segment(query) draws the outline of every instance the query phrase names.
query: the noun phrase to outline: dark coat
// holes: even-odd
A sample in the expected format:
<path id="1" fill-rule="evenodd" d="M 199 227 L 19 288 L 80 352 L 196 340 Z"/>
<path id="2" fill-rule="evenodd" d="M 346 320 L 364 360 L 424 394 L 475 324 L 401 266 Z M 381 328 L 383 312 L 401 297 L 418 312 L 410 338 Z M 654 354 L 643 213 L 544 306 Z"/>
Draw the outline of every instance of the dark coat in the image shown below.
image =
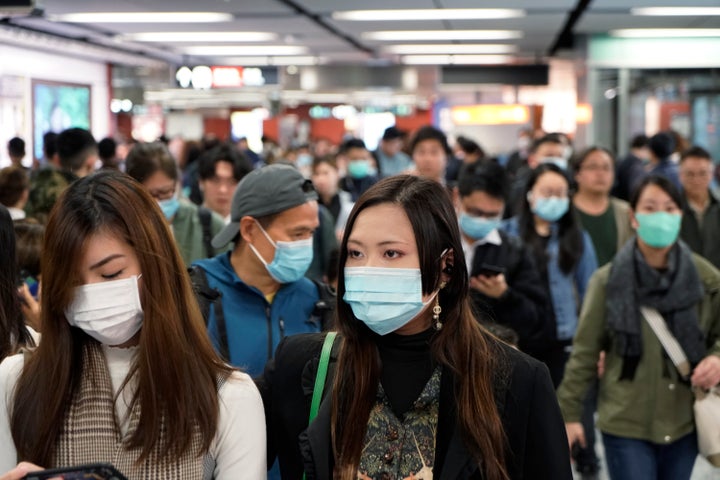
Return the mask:
<path id="1" fill-rule="evenodd" d="M 505 275 L 508 291 L 498 299 L 489 297 L 476 290 L 471 290 L 471 298 L 477 310 L 486 314 L 490 319 L 515 331 L 518 335 L 520 349 L 530 355 L 545 350 L 556 338 L 556 326 L 552 305 L 538 270 L 530 253 L 518 238 L 501 231 L 502 245 L 486 244 L 477 246 L 474 251 L 471 275 L 476 275 L 484 263 L 505 268 Z"/>
<path id="2" fill-rule="evenodd" d="M 304 470 L 308 480 L 331 480 L 334 461 L 330 437 L 331 396 L 324 397 L 317 417 L 308 428 L 309 407 L 324 334 L 309 334 L 286 337 L 278 347 L 273 361 L 269 363 L 263 375 L 257 381 L 265 406 L 268 437 L 268 466 L 278 457 L 283 479 L 294 480 L 301 479 Z M 543 478 L 560 480 L 572 478 L 568 445 L 564 425 L 547 368 L 539 362 L 509 347 L 497 343 L 498 354 L 505 360 L 493 380 L 494 389 L 509 447 L 506 453 L 506 463 L 510 478 L 514 480 Z M 478 480 L 482 478 L 477 465 L 466 449 L 459 430 L 456 425 L 452 375 L 445 369 L 441 382 L 440 407 L 438 422 L 436 457 L 434 468 L 435 477 L 441 480 Z M 325 392 L 331 389 L 336 347 L 331 360 Z"/>
<path id="3" fill-rule="evenodd" d="M 683 215 L 680 233 L 680 238 L 696 253 L 704 257 L 712 263 L 716 268 L 720 268 L 720 227 L 720 204 L 716 198 L 710 193 L 710 203 L 704 214 L 701 226 L 698 222 L 696 215 L 685 198 L 683 206 Z"/>

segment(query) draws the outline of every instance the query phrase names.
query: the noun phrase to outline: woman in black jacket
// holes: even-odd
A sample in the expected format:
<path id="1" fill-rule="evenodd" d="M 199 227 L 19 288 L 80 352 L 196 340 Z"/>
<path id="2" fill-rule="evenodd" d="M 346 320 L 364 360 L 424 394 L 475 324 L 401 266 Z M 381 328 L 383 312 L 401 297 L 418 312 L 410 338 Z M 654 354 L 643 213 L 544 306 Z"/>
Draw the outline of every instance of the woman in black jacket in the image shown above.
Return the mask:
<path id="1" fill-rule="evenodd" d="M 341 247 L 337 325 L 341 337 L 335 342 L 324 398 L 317 417 L 308 425 L 308 414 L 323 336 L 318 334 L 285 338 L 258 383 L 264 398 L 268 428 L 268 462 L 278 457 L 283 479 L 301 478 L 346 480 L 392 478 L 486 479 L 491 480 L 531 478 L 571 479 L 570 464 L 564 427 L 546 367 L 501 343 L 481 327 L 472 314 L 468 299 L 468 280 L 457 221 L 452 205 L 440 184 L 410 176 L 396 176 L 380 181 L 361 197 L 350 215 Z"/>

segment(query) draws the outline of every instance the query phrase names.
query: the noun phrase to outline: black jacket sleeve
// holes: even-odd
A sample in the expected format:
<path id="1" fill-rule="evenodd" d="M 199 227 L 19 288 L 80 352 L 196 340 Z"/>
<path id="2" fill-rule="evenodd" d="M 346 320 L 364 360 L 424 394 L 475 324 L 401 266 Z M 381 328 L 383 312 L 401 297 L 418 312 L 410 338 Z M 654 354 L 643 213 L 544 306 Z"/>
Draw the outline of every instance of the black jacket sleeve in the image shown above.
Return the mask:
<path id="1" fill-rule="evenodd" d="M 540 349 L 555 337 L 555 322 L 550 301 L 532 257 L 519 241 L 503 235 L 503 242 L 498 259 L 494 260 L 498 265 L 506 267 L 506 281 L 509 287 L 506 293 L 498 299 L 491 298 L 473 290 L 471 296 L 478 310 L 487 312 L 495 322 L 513 329 L 518 335 L 520 349 L 531 354 Z"/>

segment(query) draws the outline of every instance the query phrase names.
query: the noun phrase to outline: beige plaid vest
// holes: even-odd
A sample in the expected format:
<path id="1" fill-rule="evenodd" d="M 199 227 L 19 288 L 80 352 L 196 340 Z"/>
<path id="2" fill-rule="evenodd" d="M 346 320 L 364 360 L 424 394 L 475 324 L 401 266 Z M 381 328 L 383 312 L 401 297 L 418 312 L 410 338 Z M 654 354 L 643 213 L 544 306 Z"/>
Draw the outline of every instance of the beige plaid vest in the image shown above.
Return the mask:
<path id="1" fill-rule="evenodd" d="M 214 460 L 208 455 L 201 455 L 201 437 L 198 431 L 194 434 L 189 451 L 179 461 L 171 461 L 161 458 L 160 448 L 156 447 L 145 461 L 137 463 L 141 449 L 128 449 L 124 443 L 136 429 L 140 418 L 139 403 L 134 405 L 130 413 L 130 427 L 127 434 L 123 438 L 115 415 L 114 398 L 111 381 L 104 356 L 99 345 L 89 341 L 83 349 L 83 361 L 84 369 L 79 386 L 69 407 L 55 447 L 52 467 L 67 467 L 90 463 L 104 462 L 111 463 L 130 480 L 207 480 L 212 478 L 214 467 Z M 165 440 L 165 430 L 160 435 L 160 446 Z"/>

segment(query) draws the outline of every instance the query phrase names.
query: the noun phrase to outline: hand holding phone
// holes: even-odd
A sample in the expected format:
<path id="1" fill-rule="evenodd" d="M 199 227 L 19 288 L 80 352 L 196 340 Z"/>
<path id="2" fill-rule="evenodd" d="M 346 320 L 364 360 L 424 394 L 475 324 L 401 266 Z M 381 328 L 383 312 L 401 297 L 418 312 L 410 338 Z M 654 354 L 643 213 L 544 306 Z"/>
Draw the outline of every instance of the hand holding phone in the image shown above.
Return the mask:
<path id="1" fill-rule="evenodd" d="M 22 480 L 48 480 L 52 479 L 73 480 L 128 480 L 125 476 L 116 469 L 113 465 L 99 463 L 97 464 L 89 464 L 73 467 L 49 469 L 28 473 Z"/>
<path id="2" fill-rule="evenodd" d="M 477 275 L 481 275 L 487 277 L 494 277 L 505 273 L 506 270 L 505 267 L 487 264 L 488 263 L 483 263 L 478 271 Z"/>

